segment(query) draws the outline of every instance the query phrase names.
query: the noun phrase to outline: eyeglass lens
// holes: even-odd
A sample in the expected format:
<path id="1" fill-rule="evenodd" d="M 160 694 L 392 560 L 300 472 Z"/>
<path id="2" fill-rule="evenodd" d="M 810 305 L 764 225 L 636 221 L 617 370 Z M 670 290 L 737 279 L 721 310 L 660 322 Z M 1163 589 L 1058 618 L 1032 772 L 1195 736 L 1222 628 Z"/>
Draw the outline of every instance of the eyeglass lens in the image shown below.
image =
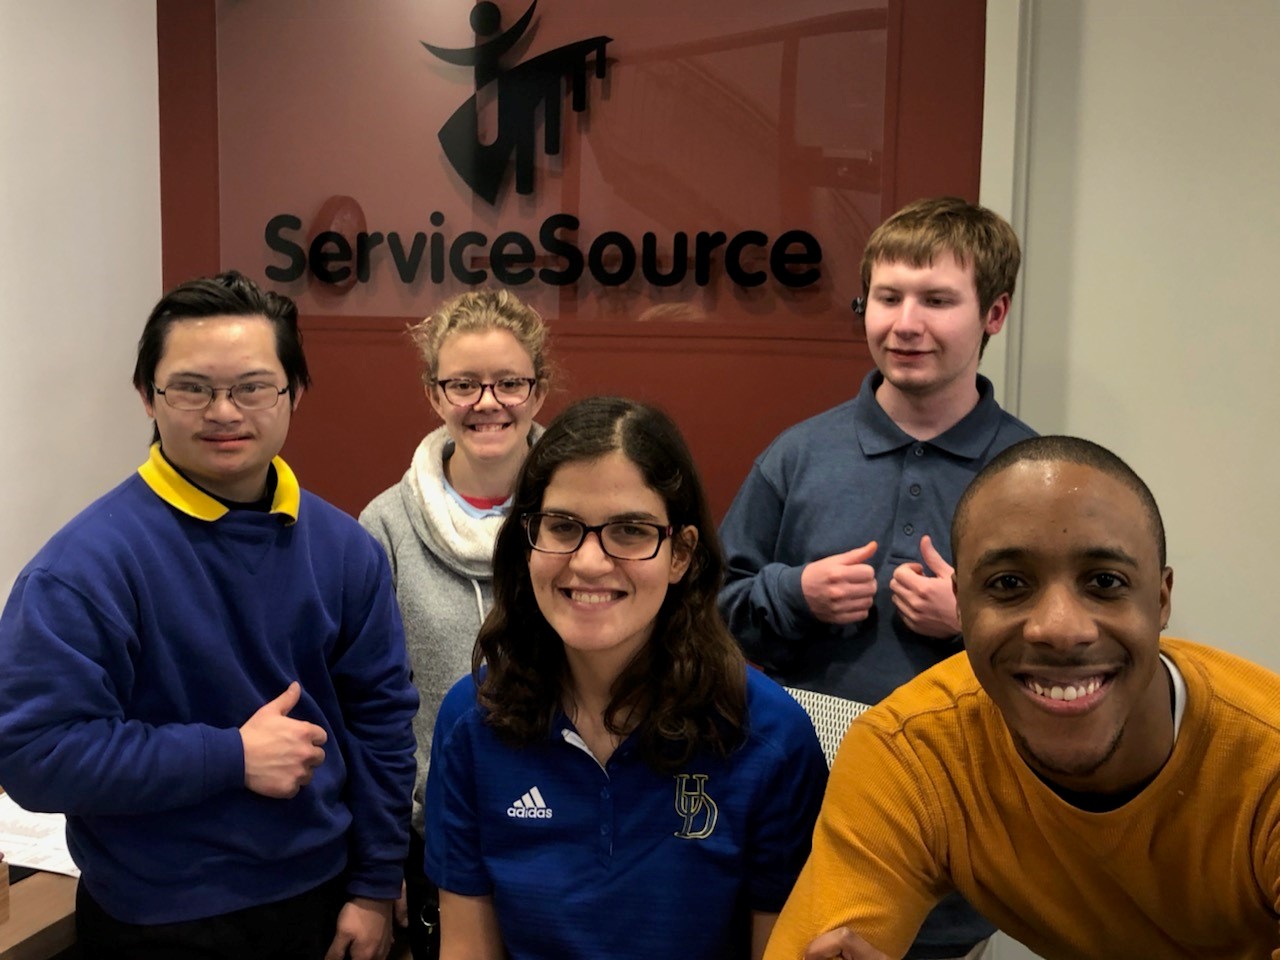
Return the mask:
<path id="1" fill-rule="evenodd" d="M 176 409 L 193 411 L 205 409 L 212 403 L 216 393 L 225 390 L 234 404 L 241 409 L 248 410 L 266 409 L 275 406 L 282 391 L 272 384 L 256 382 L 239 383 L 227 388 L 216 388 L 204 383 L 179 381 L 172 383 L 162 391 L 165 400 Z"/>
<path id="2" fill-rule="evenodd" d="M 662 526 L 636 521 L 617 521 L 604 524 L 598 532 L 605 553 L 617 559 L 649 559 L 656 555 L 662 539 Z M 587 527 L 582 523 L 571 518 L 536 514 L 531 516 L 527 527 L 530 545 L 543 552 L 566 554 L 575 552 L 585 540 Z"/>
<path id="3" fill-rule="evenodd" d="M 456 378 L 440 381 L 448 400 L 458 405 L 469 405 L 478 403 L 485 388 L 489 388 L 498 402 L 505 405 L 514 405 L 522 403 L 530 396 L 533 385 L 528 378 L 502 378 L 491 384 L 465 378 Z"/>

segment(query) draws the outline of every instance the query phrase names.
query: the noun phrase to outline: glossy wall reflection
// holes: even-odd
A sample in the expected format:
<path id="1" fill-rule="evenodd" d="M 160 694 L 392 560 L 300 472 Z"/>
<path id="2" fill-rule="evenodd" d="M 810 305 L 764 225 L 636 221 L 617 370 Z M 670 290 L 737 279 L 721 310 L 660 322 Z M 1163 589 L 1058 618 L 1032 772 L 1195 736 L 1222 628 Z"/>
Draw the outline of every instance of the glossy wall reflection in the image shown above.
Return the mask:
<path id="1" fill-rule="evenodd" d="M 623 392 L 667 406 L 688 432 L 718 510 L 724 509 L 755 454 L 785 425 L 851 395 L 869 360 L 849 304 L 858 291 L 857 266 L 866 236 L 889 211 L 923 193 L 977 194 L 984 4 L 970 0 L 728 2 L 517 0 L 347 3 L 342 0 L 197 0 L 180 5 L 159 2 L 165 196 L 182 200 L 184 172 L 191 172 L 190 196 L 216 189 L 216 223 L 183 220 L 180 202 L 165 204 L 166 261 L 239 268 L 299 301 L 317 384 L 296 421 L 288 452 L 308 486 L 353 511 L 402 473 L 414 443 L 433 423 L 402 327 L 475 284 L 511 286 L 550 320 L 563 382 L 543 416 L 588 392 Z M 216 156 L 180 138 L 178 123 L 216 130 Z M 213 52 L 212 78 L 197 68 Z"/>

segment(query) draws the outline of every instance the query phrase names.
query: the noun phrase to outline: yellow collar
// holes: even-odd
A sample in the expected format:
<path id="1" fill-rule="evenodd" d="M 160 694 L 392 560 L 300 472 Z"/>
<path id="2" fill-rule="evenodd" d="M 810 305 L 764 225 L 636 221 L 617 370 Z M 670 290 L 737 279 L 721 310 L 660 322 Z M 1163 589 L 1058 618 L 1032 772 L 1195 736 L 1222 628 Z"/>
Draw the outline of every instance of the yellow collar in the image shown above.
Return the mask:
<path id="1" fill-rule="evenodd" d="M 164 501 L 180 511 L 198 519 L 210 522 L 220 519 L 229 512 L 227 507 L 185 479 L 163 456 L 158 442 L 151 446 L 148 460 L 138 468 L 138 473 L 151 489 Z M 285 515 L 287 524 L 297 522 L 300 502 L 300 490 L 295 474 L 278 455 L 271 461 L 276 471 L 277 481 L 270 512 Z"/>

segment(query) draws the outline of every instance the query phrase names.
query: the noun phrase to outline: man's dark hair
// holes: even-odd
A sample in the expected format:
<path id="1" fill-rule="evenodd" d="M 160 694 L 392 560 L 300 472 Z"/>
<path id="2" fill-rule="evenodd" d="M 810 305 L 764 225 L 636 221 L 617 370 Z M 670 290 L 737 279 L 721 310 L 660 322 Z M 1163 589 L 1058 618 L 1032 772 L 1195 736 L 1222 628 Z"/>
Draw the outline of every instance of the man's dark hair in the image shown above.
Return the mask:
<path id="1" fill-rule="evenodd" d="M 149 402 L 154 402 L 154 375 L 164 351 L 168 330 L 177 321 L 222 316 L 261 317 L 270 322 L 275 332 L 277 354 L 285 373 L 291 402 L 301 390 L 310 387 L 310 379 L 297 320 L 297 307 L 290 298 L 261 288 L 237 271 L 232 270 L 213 277 L 186 281 L 165 294 L 148 317 L 139 341 L 133 379 L 133 386 L 145 395 Z"/>
<path id="2" fill-rule="evenodd" d="M 1106 448 L 1089 440 L 1070 436 L 1048 435 L 1023 440 L 1007 448 L 991 460 L 973 479 L 961 496 L 954 513 L 951 529 L 951 542 L 957 565 L 961 535 L 966 524 L 969 505 L 978 492 L 993 478 L 1014 465 L 1025 462 L 1065 462 L 1091 467 L 1121 482 L 1136 494 L 1147 515 L 1148 523 L 1157 543 L 1160 567 L 1166 564 L 1166 540 L 1163 522 L 1156 500 L 1145 482 L 1118 456 Z"/>

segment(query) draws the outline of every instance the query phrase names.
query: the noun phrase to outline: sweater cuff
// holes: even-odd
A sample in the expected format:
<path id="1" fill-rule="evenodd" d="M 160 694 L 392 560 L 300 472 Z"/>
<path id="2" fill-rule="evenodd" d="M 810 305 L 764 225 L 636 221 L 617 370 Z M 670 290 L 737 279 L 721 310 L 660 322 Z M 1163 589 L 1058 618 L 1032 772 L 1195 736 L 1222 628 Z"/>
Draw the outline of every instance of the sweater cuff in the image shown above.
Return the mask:
<path id="1" fill-rule="evenodd" d="M 348 878 L 346 891 L 349 897 L 363 897 L 379 900 L 395 900 L 399 898 L 404 872 L 403 863 L 377 866 L 370 865 L 352 870 Z"/>
<path id="2" fill-rule="evenodd" d="M 205 796 L 212 796 L 225 791 L 243 789 L 245 784 L 244 748 L 239 728 L 223 728 L 205 727 L 203 732 Z"/>
<path id="3" fill-rule="evenodd" d="M 777 581 L 778 596 L 781 601 L 779 613 L 785 618 L 785 622 L 776 625 L 777 632 L 784 636 L 794 638 L 802 636 L 814 617 L 804 596 L 801 581 L 804 565 L 786 567 L 779 573 Z"/>

